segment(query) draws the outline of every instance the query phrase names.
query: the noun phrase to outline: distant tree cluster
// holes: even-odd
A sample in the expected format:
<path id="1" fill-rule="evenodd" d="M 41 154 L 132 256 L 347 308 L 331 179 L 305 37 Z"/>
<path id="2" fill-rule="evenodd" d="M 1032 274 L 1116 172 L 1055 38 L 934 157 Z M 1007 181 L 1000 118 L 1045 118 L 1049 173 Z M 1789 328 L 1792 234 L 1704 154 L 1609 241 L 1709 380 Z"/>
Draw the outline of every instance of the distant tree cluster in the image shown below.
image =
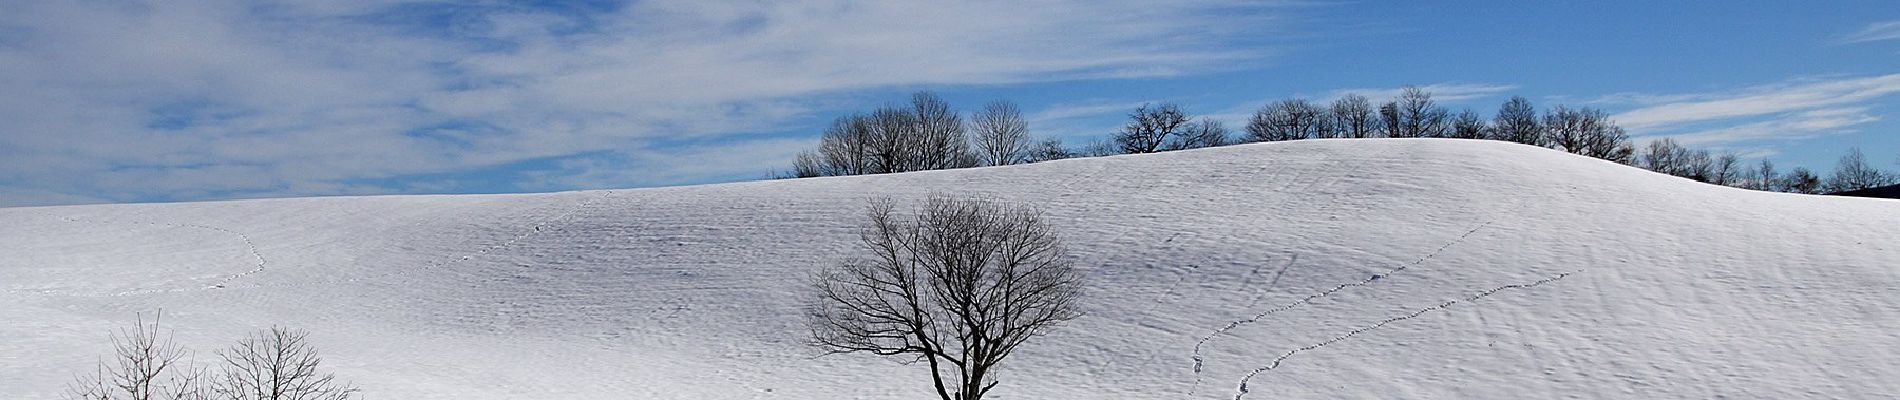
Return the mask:
<path id="1" fill-rule="evenodd" d="M 1742 162 L 1739 155 L 1729 152 L 1712 155 L 1706 150 L 1687 148 L 1670 139 L 1665 138 L 1650 142 L 1640 157 L 1638 166 L 1657 172 L 1708 183 L 1755 190 L 1811 194 L 1836 193 L 1890 185 L 1900 182 L 1900 174 L 1884 171 L 1867 163 L 1864 154 L 1856 147 L 1839 159 L 1834 172 L 1825 178 L 1806 168 L 1794 168 L 1785 173 L 1778 172 L 1773 162 L 1765 157 L 1750 165 Z"/>
<path id="2" fill-rule="evenodd" d="M 217 360 L 214 367 L 194 365 L 189 351 L 173 342 L 169 333 L 160 333 L 157 316 L 148 324 L 141 318 L 130 328 L 121 330 L 111 336 L 115 351 L 109 362 L 102 360 L 93 374 L 80 377 L 69 386 L 65 398 L 77 400 L 345 400 L 357 397 L 358 389 L 335 380 L 335 376 L 318 370 L 321 359 L 302 331 L 276 327 L 258 332 L 226 349 L 216 352 Z"/>
<path id="3" fill-rule="evenodd" d="M 929 92 L 917 92 L 906 105 L 886 105 L 870 112 L 840 117 L 822 134 L 818 148 L 799 154 L 794 161 L 791 177 L 810 177 L 876 174 L 1017 164 L 1072 156 L 1054 138 L 1037 143 L 1028 136 L 1027 122 L 1017 106 L 1009 101 L 993 101 L 970 115 L 967 121 L 939 96 Z"/>
<path id="4" fill-rule="evenodd" d="M 1297 98 L 1275 101 L 1256 111 L 1248 122 L 1246 140 L 1250 142 L 1277 141 L 1324 138 L 1447 138 L 1499 140 L 1546 147 L 1627 164 L 1631 162 L 1634 148 L 1625 131 L 1613 123 L 1601 109 L 1558 106 L 1541 115 L 1524 97 L 1514 97 L 1502 105 L 1494 118 L 1487 120 L 1478 112 L 1467 109 L 1454 114 L 1448 109 L 1437 104 L 1429 91 L 1408 86 L 1394 99 L 1375 106 L 1364 96 L 1349 94 L 1324 105 Z"/>
<path id="5" fill-rule="evenodd" d="M 794 162 L 793 177 L 853 175 L 1016 164 L 1068 158 L 1150 153 L 1258 142 L 1330 138 L 1449 138 L 1496 140 L 1550 148 L 1709 183 L 1757 190 L 1802 193 L 1836 193 L 1900 183 L 1900 174 L 1870 166 L 1857 148 L 1842 158 L 1834 173 L 1825 177 L 1802 167 L 1779 173 L 1767 158 L 1750 165 L 1733 152 L 1711 155 L 1708 151 L 1688 148 L 1666 138 L 1648 142 L 1641 151 L 1603 109 L 1557 105 L 1541 112 L 1526 97 L 1514 96 L 1502 104 L 1490 119 L 1469 108 L 1455 113 L 1437 103 L 1429 91 L 1408 85 L 1395 98 L 1376 105 L 1367 97 L 1351 93 L 1325 104 L 1294 97 L 1270 102 L 1252 114 L 1238 136 L 1231 135 L 1221 121 L 1193 115 L 1180 106 L 1169 102 L 1144 104 L 1129 113 L 1119 132 L 1072 149 L 1056 138 L 1031 140 L 1022 112 L 1009 101 L 993 101 L 969 116 L 967 124 L 944 100 L 929 92 L 914 93 L 908 106 L 887 105 L 869 113 L 841 117 L 826 130 L 817 149 L 800 154 Z"/>

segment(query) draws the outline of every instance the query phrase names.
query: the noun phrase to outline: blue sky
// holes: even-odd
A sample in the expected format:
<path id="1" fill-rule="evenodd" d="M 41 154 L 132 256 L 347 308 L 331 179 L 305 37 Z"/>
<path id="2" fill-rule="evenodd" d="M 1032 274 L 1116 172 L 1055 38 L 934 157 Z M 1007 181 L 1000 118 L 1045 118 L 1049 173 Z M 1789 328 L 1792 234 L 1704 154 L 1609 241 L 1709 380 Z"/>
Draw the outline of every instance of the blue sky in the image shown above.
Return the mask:
<path id="1" fill-rule="evenodd" d="M 910 90 L 935 90 L 966 111 L 994 98 L 1017 101 L 1030 116 L 1032 134 L 1065 138 L 1073 145 L 1107 135 L 1135 104 L 1168 100 L 1236 126 L 1255 108 L 1284 96 L 1322 100 L 1353 91 L 1379 99 L 1408 84 L 1431 89 L 1445 105 L 1490 113 L 1510 95 L 1523 95 L 1542 107 L 1560 104 L 1606 109 L 1639 140 L 1668 137 L 1697 146 L 1826 171 L 1851 146 L 1887 169 L 1900 166 L 1900 2 L 1832 2 L 1298 2 L 1194 1 L 1161 6 L 1147 1 L 914 2 L 880 1 L 411 2 L 134 1 L 0 2 L 0 177 L 0 179 L 0 206 L 398 193 L 487 193 L 654 186 L 756 179 L 785 166 L 832 117 L 902 99 Z"/>

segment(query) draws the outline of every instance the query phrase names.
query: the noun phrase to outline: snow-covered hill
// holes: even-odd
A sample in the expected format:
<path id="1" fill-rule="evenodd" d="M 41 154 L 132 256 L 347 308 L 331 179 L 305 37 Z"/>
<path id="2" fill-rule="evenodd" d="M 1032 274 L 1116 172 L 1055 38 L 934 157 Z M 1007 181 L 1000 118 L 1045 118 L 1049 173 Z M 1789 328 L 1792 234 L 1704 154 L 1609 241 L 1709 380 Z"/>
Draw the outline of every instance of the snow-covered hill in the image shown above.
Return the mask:
<path id="1" fill-rule="evenodd" d="M 1900 201 L 1763 193 L 1706 185 L 1543 149 L 1495 141 L 1426 140 L 1313 140 L 964 170 L 647 189 L 520 195 L 358 197 L 0 209 L 0 398 L 48 398 L 107 351 L 106 332 L 161 307 L 180 341 L 206 353 L 252 330 L 278 324 L 308 329 L 333 370 L 379 399 L 890 399 L 926 396 L 920 369 L 869 356 L 823 356 L 802 344 L 801 283 L 810 271 L 850 255 L 867 197 L 920 198 L 934 192 L 972 192 L 1043 207 L 1092 278 L 1086 316 L 1021 350 L 1004 373 L 996 399 L 1233 398 L 1244 382 L 1249 398 L 1900 398 Z"/>

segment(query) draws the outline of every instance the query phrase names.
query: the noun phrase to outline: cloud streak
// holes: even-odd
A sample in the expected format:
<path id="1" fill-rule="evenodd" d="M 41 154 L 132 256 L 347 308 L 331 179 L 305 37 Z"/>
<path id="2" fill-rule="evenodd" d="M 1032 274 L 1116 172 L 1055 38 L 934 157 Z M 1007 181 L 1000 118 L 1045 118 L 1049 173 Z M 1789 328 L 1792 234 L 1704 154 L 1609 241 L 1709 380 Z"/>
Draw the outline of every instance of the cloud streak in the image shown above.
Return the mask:
<path id="1" fill-rule="evenodd" d="M 1140 1 L 922 2 L 795 1 L 716 2 L 663 0 L 621 4 L 543 7 L 499 3 L 377 2 L 38 2 L 12 6 L 0 19 L 0 87 L 11 95 L 0 100 L 0 189 L 58 203 L 78 198 L 135 201 L 316 194 L 403 192 L 444 186 L 385 182 L 553 159 L 576 158 L 603 168 L 646 169 L 665 173 L 592 175 L 573 163 L 517 174 L 512 187 L 545 189 L 681 183 L 732 175 L 739 161 L 712 169 L 669 154 L 731 145 L 741 149 L 855 91 L 921 85 L 960 85 L 1169 76 L 1217 70 L 1265 58 L 1257 35 L 1277 22 L 1275 6 L 1236 1 L 1205 1 L 1177 7 L 1153 7 Z M 759 150 L 745 168 L 790 158 L 781 152 Z"/>
<path id="2" fill-rule="evenodd" d="M 1734 118 L 1807 110 L 1823 107 L 1858 103 L 1900 92 L 1900 74 L 1828 80 L 1760 87 L 1738 93 L 1699 95 L 1699 100 L 1671 102 L 1631 110 L 1612 116 L 1623 126 L 1633 129 L 1648 129 L 1693 122 Z"/>
<path id="3" fill-rule="evenodd" d="M 1638 108 L 1612 115 L 1613 119 L 1639 137 L 1656 138 L 1671 138 L 1685 144 L 1713 146 L 1729 146 L 1765 140 L 1800 140 L 1832 134 L 1854 132 L 1856 127 L 1882 120 L 1869 105 L 1882 98 L 1900 92 L 1900 73 L 1876 76 L 1809 79 L 1727 92 L 1658 95 L 1652 94 L 1617 94 L 1607 98 L 1639 104 Z"/>
<path id="4" fill-rule="evenodd" d="M 1840 39 L 1841 43 L 1846 44 L 1892 40 L 1900 39 L 1900 20 L 1871 23 L 1861 30 Z"/>

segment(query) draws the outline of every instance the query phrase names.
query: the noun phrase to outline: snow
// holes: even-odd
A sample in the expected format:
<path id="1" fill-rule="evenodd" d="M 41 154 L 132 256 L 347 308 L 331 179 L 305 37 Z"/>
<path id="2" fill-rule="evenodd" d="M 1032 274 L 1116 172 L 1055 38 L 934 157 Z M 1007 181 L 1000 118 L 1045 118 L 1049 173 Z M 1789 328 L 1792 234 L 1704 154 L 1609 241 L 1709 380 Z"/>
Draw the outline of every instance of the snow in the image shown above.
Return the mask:
<path id="1" fill-rule="evenodd" d="M 272 324 L 308 329 L 332 370 L 378 399 L 890 399 L 927 397 L 922 367 L 864 355 L 825 355 L 803 344 L 802 282 L 814 269 L 850 257 L 867 198 L 970 192 L 1043 207 L 1091 277 L 1086 316 L 1028 345 L 1007 362 L 995 399 L 1234 398 L 1245 381 L 1246 398 L 1900 398 L 1900 201 L 1765 193 L 1707 185 L 1539 148 L 1489 141 L 1380 139 L 1298 141 L 962 170 L 665 188 L 513 195 L 347 197 L 0 209 L 0 398 L 49 398 L 110 350 L 106 333 L 153 309 L 204 362 L 212 350 Z"/>

